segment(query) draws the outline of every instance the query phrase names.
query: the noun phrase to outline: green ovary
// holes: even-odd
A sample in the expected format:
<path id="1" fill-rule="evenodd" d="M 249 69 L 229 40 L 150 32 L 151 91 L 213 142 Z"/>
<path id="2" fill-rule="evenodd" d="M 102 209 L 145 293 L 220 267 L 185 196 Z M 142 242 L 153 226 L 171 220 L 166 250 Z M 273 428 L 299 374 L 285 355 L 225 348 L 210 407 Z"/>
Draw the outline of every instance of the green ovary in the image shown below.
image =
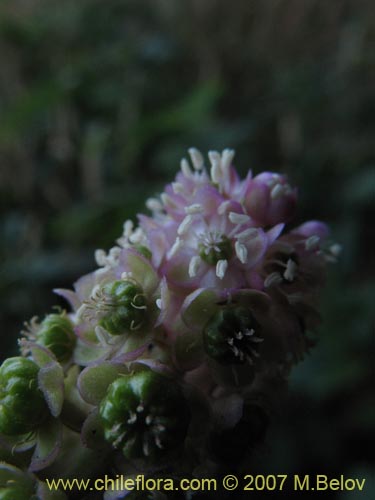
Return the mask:
<path id="1" fill-rule="evenodd" d="M 74 333 L 72 324 L 67 316 L 56 314 L 49 314 L 43 321 L 40 326 L 40 330 L 36 333 L 36 342 L 40 345 L 47 347 L 56 357 L 58 361 L 63 362 L 67 361 L 71 358 L 76 342 L 76 338 Z"/>
<path id="2" fill-rule="evenodd" d="M 129 280 L 119 280 L 108 284 L 103 287 L 103 294 L 108 301 L 101 306 L 105 312 L 99 321 L 99 325 L 108 331 L 111 335 L 118 335 L 137 330 L 143 326 L 146 320 L 147 310 L 147 303 L 142 288 L 137 284 Z"/>
<path id="3" fill-rule="evenodd" d="M 42 393 L 38 387 L 37 376 L 38 378 L 39 367 L 32 361 L 28 359 L 20 357 L 14 357 L 6 360 L 0 368 L 0 432 L 6 435 L 15 435 L 27 433 L 36 429 L 44 420 L 48 414 L 48 409 Z"/>
<path id="4" fill-rule="evenodd" d="M 145 370 L 131 375 L 119 377 L 109 387 L 107 393 L 100 406 L 100 414 L 103 422 L 105 438 L 116 448 L 121 449 L 127 459 L 144 458 L 155 460 L 180 447 L 184 442 L 190 417 L 190 413 L 179 385 L 166 377 L 149 370 Z"/>

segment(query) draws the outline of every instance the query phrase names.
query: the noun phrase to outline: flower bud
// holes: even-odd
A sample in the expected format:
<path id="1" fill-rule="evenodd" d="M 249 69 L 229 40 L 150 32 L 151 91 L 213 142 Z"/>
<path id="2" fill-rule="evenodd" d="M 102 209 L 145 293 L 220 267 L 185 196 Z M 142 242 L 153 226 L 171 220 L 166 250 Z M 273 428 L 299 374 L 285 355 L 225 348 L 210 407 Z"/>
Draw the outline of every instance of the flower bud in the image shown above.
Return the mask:
<path id="1" fill-rule="evenodd" d="M 205 326 L 203 332 L 204 347 L 207 354 L 212 358 L 222 364 L 241 364 L 247 362 L 253 365 L 255 359 L 259 357 L 258 346 L 263 340 L 259 335 L 260 327 L 249 309 L 242 307 L 231 308 L 229 307 L 220 310 L 211 318 Z"/>
<path id="2" fill-rule="evenodd" d="M 106 396 L 101 402 L 99 411 L 103 423 L 105 439 L 114 447 L 122 450 L 124 456 L 129 459 L 142 458 L 156 460 L 177 449 L 182 445 L 186 435 L 190 417 L 190 413 L 185 399 L 180 388 L 176 383 L 162 375 L 149 370 L 145 370 L 133 374 L 119 377 L 109 386 Z"/>
<path id="3" fill-rule="evenodd" d="M 42 393 L 38 387 L 38 375 L 39 369 L 38 365 L 29 359 L 21 357 L 15 357 L 5 360 L 0 369 L 0 433 L 7 435 L 14 435 L 27 433 L 37 428 L 44 420 L 49 412 Z"/>
<path id="4" fill-rule="evenodd" d="M 147 309 L 146 299 L 142 289 L 137 283 L 131 280 L 118 280 L 104 285 L 102 292 L 103 301 L 98 305 L 104 314 L 99 321 L 99 325 L 106 329 L 111 335 L 118 335 L 141 328 L 146 321 Z"/>
<path id="5" fill-rule="evenodd" d="M 264 172 L 255 177 L 249 184 L 246 190 L 244 201 L 244 205 L 247 212 L 257 223 L 267 226 L 270 225 L 275 225 L 282 222 L 286 222 L 293 217 L 295 210 L 297 197 L 296 190 L 291 188 L 284 176 L 269 172 Z"/>
<path id="6" fill-rule="evenodd" d="M 71 322 L 67 316 L 59 314 L 48 314 L 42 322 L 39 329 L 36 334 L 36 342 L 40 345 L 47 347 L 56 357 L 59 362 L 64 362 L 70 359 L 76 343 L 76 339 Z"/>

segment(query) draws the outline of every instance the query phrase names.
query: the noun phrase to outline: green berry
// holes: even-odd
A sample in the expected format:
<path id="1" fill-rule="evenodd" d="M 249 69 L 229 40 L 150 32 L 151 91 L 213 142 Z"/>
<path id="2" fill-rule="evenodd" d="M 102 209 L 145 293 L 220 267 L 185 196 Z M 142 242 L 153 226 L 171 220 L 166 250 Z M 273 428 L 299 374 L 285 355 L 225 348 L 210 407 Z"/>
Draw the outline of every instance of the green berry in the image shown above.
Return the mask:
<path id="1" fill-rule="evenodd" d="M 212 358 L 222 364 L 242 364 L 246 362 L 254 364 L 255 359 L 259 357 L 258 347 L 263 339 L 259 337 L 260 331 L 259 325 L 249 309 L 242 307 L 238 307 L 232 308 L 228 307 L 219 310 L 208 322 L 205 326 L 203 332 L 204 347 L 207 354 Z"/>
<path id="2" fill-rule="evenodd" d="M 27 433 L 37 428 L 44 420 L 49 412 L 42 393 L 38 387 L 38 378 L 39 366 L 30 359 L 19 357 L 6 359 L 0 368 L 0 433 L 7 435 L 15 435 Z"/>
<path id="3" fill-rule="evenodd" d="M 150 370 L 146 370 L 133 374 L 120 377 L 109 386 L 106 396 L 100 404 L 100 414 L 103 422 L 105 438 L 116 448 L 121 449 L 127 459 L 141 458 L 156 460 L 181 447 L 186 435 L 190 417 L 190 413 L 186 401 L 178 384 L 164 376 Z"/>
<path id="4" fill-rule="evenodd" d="M 102 310 L 104 314 L 99 321 L 99 325 L 108 331 L 111 335 L 119 335 L 136 330 L 142 327 L 146 321 L 147 309 L 146 299 L 142 289 L 138 284 L 130 280 L 118 280 L 105 285 L 102 290 L 103 301 L 99 306 Z"/>
<path id="5" fill-rule="evenodd" d="M 68 361 L 71 357 L 76 343 L 76 339 L 71 322 L 67 316 L 59 314 L 49 314 L 42 322 L 36 336 L 36 342 L 40 345 L 47 347 L 56 357 L 58 361 L 63 362 Z"/>

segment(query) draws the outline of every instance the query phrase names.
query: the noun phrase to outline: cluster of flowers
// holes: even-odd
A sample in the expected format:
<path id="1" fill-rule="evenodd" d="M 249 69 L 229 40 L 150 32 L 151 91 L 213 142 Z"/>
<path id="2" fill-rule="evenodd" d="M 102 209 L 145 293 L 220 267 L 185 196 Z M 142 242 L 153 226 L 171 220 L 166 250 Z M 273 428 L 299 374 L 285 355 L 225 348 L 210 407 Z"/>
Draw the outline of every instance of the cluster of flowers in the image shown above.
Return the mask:
<path id="1" fill-rule="evenodd" d="M 34 317 L 20 341 L 21 355 L 6 360 L 0 368 L 0 458 L 13 464 L 0 463 L 0 499 L 29 499 L 33 490 L 40 499 L 65 498 L 62 493 L 48 491 L 41 478 L 51 476 L 95 476 L 106 465 L 113 473 L 132 474 L 139 472 L 154 475 L 166 470 L 196 475 L 245 458 L 264 434 L 272 399 L 282 386 L 292 365 L 301 359 L 311 344 L 306 332 L 317 324 L 316 295 L 323 282 L 326 262 L 334 260 L 339 246 L 328 244 L 328 230 L 325 224 L 313 220 L 287 232 L 284 226 L 295 214 L 297 194 L 282 175 L 267 172 L 241 180 L 232 165 L 233 151 L 209 152 L 209 170 L 200 151 L 190 149 L 191 164 L 184 158 L 174 182 L 166 187 L 160 197 L 146 201 L 152 216 L 140 215 L 137 228 L 130 220 L 125 223 L 123 235 L 108 253 L 102 250 L 96 252 L 97 270 L 79 279 L 72 290 L 55 290 L 71 304 L 72 312 L 59 311 L 48 315 L 40 322 Z M 105 498 L 115 498 L 110 491 Z"/>

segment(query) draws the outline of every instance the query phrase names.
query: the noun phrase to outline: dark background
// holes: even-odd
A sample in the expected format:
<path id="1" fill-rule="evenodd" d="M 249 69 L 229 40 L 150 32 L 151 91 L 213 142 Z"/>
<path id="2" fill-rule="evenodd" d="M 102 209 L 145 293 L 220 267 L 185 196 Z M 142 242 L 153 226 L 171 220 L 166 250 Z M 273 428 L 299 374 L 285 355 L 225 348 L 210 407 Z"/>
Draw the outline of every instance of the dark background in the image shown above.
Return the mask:
<path id="1" fill-rule="evenodd" d="M 149 0 L 63 0 L 2 0 L 0 4 L 0 251 L 1 359 L 16 352 L 16 339 L 24 321 L 49 311 L 60 300 L 51 293 L 53 287 L 70 287 L 79 276 L 94 269 L 94 249 L 110 247 L 122 231 L 122 222 L 144 209 L 144 200 L 172 180 L 188 147 L 193 145 L 204 151 L 229 147 L 237 149 L 236 164 L 242 175 L 251 167 L 256 174 L 265 169 L 285 172 L 299 188 L 300 204 L 296 223 L 317 217 L 330 223 L 334 239 L 344 246 L 339 262 L 331 267 L 326 289 L 322 292 L 321 309 L 324 321 L 319 330 L 320 341 L 316 349 L 291 375 L 289 400 L 272 427 L 258 467 L 278 473 L 305 472 L 368 478 L 365 493 L 329 495 L 341 499 L 374 498 L 375 422 L 374 256 L 375 128 L 375 8 L 372 0 Z"/>

